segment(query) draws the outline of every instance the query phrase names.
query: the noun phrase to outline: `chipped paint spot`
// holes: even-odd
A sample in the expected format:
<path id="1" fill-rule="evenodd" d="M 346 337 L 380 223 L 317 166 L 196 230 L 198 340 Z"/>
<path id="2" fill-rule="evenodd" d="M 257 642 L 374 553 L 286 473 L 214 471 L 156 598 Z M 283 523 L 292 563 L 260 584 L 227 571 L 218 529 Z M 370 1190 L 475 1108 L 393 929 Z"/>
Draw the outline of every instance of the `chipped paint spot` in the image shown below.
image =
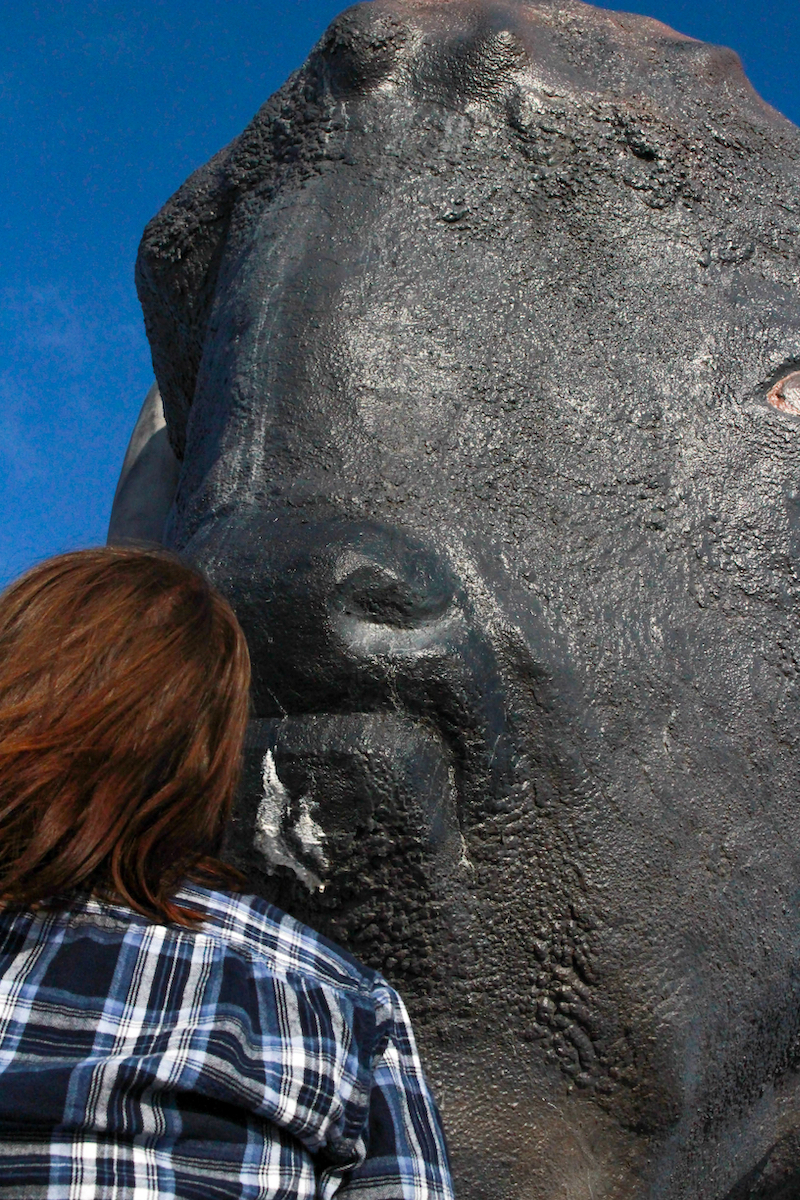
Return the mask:
<path id="1" fill-rule="evenodd" d="M 265 859 L 269 866 L 284 866 L 290 869 L 309 891 L 324 891 L 326 884 L 317 872 L 294 852 L 292 844 L 324 874 L 329 865 L 324 849 L 325 833 L 313 816 L 308 798 L 303 796 L 295 804 L 279 777 L 272 752 L 267 750 L 262 762 L 262 795 L 257 812 L 254 833 L 254 847 Z"/>

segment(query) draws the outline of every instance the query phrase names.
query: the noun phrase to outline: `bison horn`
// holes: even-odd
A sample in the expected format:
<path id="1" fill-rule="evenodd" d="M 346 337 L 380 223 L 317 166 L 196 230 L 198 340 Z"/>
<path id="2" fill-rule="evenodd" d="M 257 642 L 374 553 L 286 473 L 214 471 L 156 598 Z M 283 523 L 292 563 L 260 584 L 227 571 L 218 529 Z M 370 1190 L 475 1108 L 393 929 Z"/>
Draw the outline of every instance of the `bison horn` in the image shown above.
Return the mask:
<path id="1" fill-rule="evenodd" d="M 128 445 L 112 506 L 107 539 L 108 544 L 134 543 L 160 545 L 165 522 L 175 495 L 180 465 L 170 445 L 158 384 L 154 384 L 149 389 Z"/>

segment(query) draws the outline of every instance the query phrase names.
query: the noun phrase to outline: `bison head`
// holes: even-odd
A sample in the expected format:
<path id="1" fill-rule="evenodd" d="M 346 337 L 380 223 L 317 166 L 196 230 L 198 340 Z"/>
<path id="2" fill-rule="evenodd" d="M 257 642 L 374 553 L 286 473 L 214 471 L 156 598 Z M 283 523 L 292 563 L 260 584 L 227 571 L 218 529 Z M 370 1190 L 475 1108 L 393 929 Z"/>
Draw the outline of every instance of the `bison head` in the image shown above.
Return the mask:
<path id="1" fill-rule="evenodd" d="M 684 1200 L 797 1195 L 800 1187 L 800 740 L 793 730 L 800 696 L 800 253 L 800 132 L 755 96 L 732 53 L 692 41 L 653 21 L 565 0 L 378 0 L 349 9 L 239 138 L 192 177 L 146 229 L 137 275 L 172 450 L 182 464 L 162 540 L 201 566 L 234 603 L 252 646 L 255 708 L 245 786 L 227 848 L 265 894 L 384 970 L 408 997 L 449 1132 L 460 1200 L 550 1200 L 556 1196 Z M 143 466 L 137 494 L 158 498 Z M 117 536 L 145 527 L 117 519 Z"/>

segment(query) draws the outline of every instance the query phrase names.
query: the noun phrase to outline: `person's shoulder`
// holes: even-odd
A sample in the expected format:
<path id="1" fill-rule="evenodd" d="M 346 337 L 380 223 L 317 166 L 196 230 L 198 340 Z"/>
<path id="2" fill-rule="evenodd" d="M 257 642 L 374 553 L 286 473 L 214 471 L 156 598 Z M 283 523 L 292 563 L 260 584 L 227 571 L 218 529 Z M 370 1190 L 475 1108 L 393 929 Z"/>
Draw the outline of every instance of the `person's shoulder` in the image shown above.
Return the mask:
<path id="1" fill-rule="evenodd" d="M 197 934 L 215 939 L 230 952 L 258 960 L 274 973 L 287 976 L 302 975 L 336 988 L 366 993 L 382 992 L 387 985 L 380 975 L 360 962 L 345 949 L 258 896 L 212 889 L 186 882 L 175 896 L 205 918 Z"/>
<path id="2" fill-rule="evenodd" d="M 390 988 L 379 974 L 358 961 L 348 951 L 260 897 L 210 888 L 188 881 L 175 892 L 174 898 L 201 917 L 201 925 L 194 927 L 159 923 L 138 913 L 120 901 L 91 895 L 70 895 L 36 911 L 0 911 L 0 937 L 7 948 L 11 940 L 68 942 L 88 936 L 104 944 L 126 946 L 131 951 L 164 960 L 193 954 L 197 941 L 206 942 L 205 954 L 233 965 L 237 959 L 243 968 L 284 980 L 292 988 L 318 985 L 360 998 L 359 1007 L 366 1003 L 381 1023 L 388 1005 L 394 1007 Z"/>

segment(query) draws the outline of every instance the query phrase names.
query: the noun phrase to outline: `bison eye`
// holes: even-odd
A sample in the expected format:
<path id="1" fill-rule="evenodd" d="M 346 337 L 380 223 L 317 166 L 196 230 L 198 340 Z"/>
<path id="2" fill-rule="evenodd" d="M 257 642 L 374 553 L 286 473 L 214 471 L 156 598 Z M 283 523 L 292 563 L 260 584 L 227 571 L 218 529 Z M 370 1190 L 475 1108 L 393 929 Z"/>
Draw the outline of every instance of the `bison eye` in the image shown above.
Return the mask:
<path id="1" fill-rule="evenodd" d="M 787 413 L 800 414 L 800 371 L 796 371 L 783 378 L 774 385 L 767 395 L 768 402 L 776 408 Z"/>

